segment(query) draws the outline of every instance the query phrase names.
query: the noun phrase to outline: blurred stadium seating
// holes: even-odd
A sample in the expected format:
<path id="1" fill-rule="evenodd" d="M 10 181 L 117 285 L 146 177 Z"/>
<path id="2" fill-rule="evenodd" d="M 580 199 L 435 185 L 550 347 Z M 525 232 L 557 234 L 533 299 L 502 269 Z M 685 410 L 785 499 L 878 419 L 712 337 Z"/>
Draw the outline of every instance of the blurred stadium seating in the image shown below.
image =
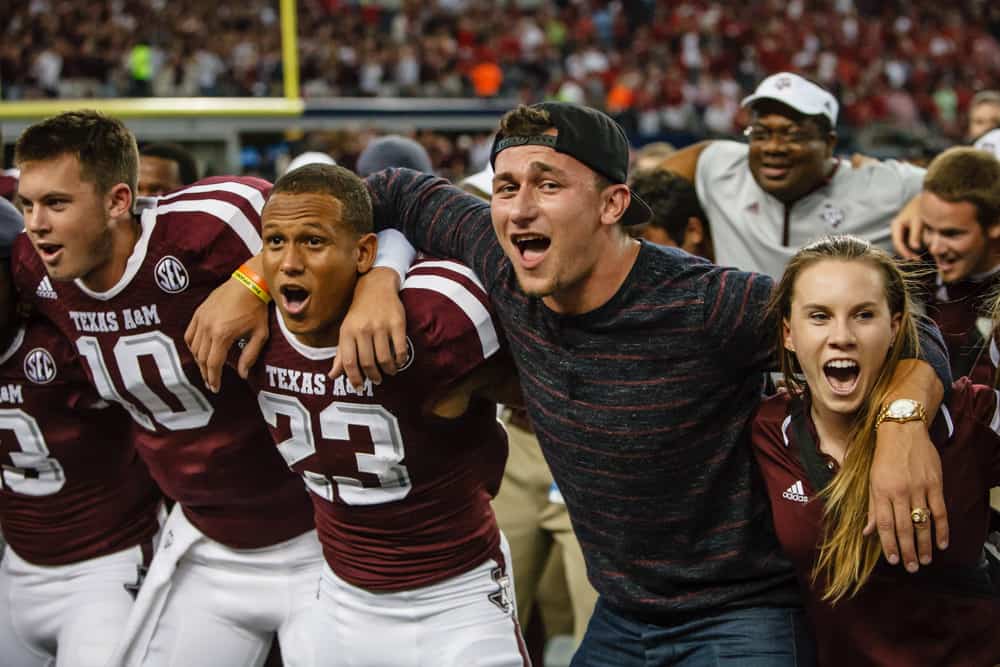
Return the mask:
<path id="1" fill-rule="evenodd" d="M 226 168 L 267 169 L 289 144 L 283 130 L 290 124 L 302 131 L 372 127 L 388 131 L 438 130 L 429 141 L 444 158 L 442 168 L 448 175 L 479 168 L 482 155 L 469 155 L 467 148 L 480 142 L 472 132 L 488 130 L 502 110 L 517 102 L 553 97 L 604 107 L 619 118 L 637 145 L 663 139 L 680 146 L 702 137 L 733 135 L 745 122 L 738 101 L 767 73 L 788 69 L 806 73 L 834 91 L 842 103 L 842 150 L 873 147 L 886 154 L 904 154 L 960 138 L 967 105 L 975 91 L 1000 83 L 1000 3 L 978 0 L 956 2 L 851 0 L 750 0 L 738 3 L 701 0 L 512 0 L 300 0 L 293 4 L 297 18 L 297 92 L 305 101 L 305 114 L 295 123 L 268 115 L 224 121 L 222 129 L 198 119 L 182 124 L 169 118 L 152 123 L 140 113 L 137 133 L 154 139 L 186 130 L 190 140 L 225 143 L 216 159 Z M 207 3 L 194 0 L 15 0 L 0 31 L 0 90 L 4 102 L 74 98 L 173 97 L 270 98 L 288 95 L 281 42 L 282 0 Z M 859 136 L 858 130 L 879 122 L 893 131 Z M 20 126 L 14 122 L 6 132 L 9 142 Z"/>

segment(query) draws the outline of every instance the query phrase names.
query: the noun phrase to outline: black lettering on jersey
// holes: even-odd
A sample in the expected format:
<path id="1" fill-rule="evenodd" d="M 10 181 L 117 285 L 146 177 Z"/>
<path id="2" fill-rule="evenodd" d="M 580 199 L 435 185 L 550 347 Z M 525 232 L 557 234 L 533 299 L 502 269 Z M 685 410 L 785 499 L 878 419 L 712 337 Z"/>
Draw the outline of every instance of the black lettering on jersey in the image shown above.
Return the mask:
<path id="1" fill-rule="evenodd" d="M 119 331 L 119 326 L 116 313 L 109 312 L 69 311 L 69 314 L 77 330 L 83 332 L 115 332 Z"/>
<path id="2" fill-rule="evenodd" d="M 16 403 L 23 404 L 22 386 L 15 384 L 9 384 L 7 385 L 0 386 L 0 402 L 7 403 Z"/>
<path id="3" fill-rule="evenodd" d="M 161 323 L 158 313 L 156 304 L 148 306 L 144 305 L 137 309 L 124 309 L 122 312 L 124 325 L 126 330 L 142 327 L 157 325 Z"/>
<path id="4" fill-rule="evenodd" d="M 28 379 L 37 384 L 45 384 L 51 382 L 56 376 L 56 365 L 50 353 L 45 348 L 34 348 L 25 356 L 23 364 L 23 371 Z"/>

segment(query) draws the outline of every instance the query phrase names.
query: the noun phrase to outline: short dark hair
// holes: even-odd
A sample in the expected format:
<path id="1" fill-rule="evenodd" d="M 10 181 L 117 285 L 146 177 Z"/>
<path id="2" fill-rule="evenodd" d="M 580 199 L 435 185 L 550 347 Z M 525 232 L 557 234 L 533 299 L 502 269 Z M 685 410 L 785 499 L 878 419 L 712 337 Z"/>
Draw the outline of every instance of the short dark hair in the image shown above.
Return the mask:
<path id="1" fill-rule="evenodd" d="M 275 183 L 270 196 L 281 194 L 326 194 L 340 201 L 343 207 L 342 221 L 359 236 L 374 231 L 373 212 L 371 198 L 365 182 L 348 169 L 340 166 L 314 163 L 303 166 L 286 173 Z"/>
<path id="2" fill-rule="evenodd" d="M 629 187 L 649 205 L 653 212 L 650 224 L 663 229 L 678 246 L 683 244 L 689 217 L 695 217 L 706 223 L 707 218 L 701 206 L 694 186 L 684 178 L 670 171 L 658 168 L 638 171 L 632 177 Z"/>
<path id="3" fill-rule="evenodd" d="M 107 193 L 116 183 L 124 183 L 129 186 L 134 196 L 137 191 L 138 173 L 138 150 L 134 135 L 120 120 L 92 110 L 82 110 L 63 113 L 46 119 L 27 128 L 18 139 L 15 146 L 15 163 L 19 165 L 27 162 L 54 159 L 67 154 L 76 156 L 80 163 L 82 179 L 94 182 L 100 193 Z"/>
<path id="4" fill-rule="evenodd" d="M 1000 222 L 1000 161 L 989 152 L 969 147 L 954 147 L 943 152 L 930 163 L 924 180 L 923 189 L 946 201 L 953 203 L 968 202 L 975 207 L 978 221 L 984 228 Z"/>
<path id="5" fill-rule="evenodd" d="M 178 144 L 172 143 L 152 143 L 140 147 L 140 156 L 154 157 L 172 161 L 177 163 L 179 177 L 182 185 L 189 185 L 198 180 L 198 170 L 197 163 L 193 155 L 186 149 Z"/>

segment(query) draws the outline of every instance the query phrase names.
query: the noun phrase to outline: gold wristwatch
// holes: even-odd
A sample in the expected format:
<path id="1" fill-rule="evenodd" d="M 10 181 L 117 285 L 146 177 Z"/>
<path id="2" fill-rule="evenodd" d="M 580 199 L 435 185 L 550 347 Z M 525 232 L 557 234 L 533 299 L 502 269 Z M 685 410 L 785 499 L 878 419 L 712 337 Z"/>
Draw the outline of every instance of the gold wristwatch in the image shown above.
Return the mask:
<path id="1" fill-rule="evenodd" d="M 876 431 L 883 422 L 888 421 L 903 423 L 920 420 L 926 424 L 926 412 L 923 406 L 920 402 L 910 399 L 901 398 L 893 400 L 885 405 L 880 412 L 876 420 L 875 425 Z"/>

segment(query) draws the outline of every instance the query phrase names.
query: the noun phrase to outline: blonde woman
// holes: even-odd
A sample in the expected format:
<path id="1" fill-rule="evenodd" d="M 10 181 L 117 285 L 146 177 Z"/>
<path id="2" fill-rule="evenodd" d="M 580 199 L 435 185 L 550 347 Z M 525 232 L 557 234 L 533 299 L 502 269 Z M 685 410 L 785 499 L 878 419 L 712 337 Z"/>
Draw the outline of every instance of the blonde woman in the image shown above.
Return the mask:
<path id="1" fill-rule="evenodd" d="M 769 304 L 780 325 L 779 354 L 789 390 L 764 402 L 753 424 L 753 449 L 765 480 L 779 542 L 796 569 L 816 637 L 819 665 L 992 665 L 1000 661 L 1000 632 L 995 628 L 1000 606 L 983 548 L 989 521 L 989 488 L 1000 483 L 1000 415 L 994 390 L 959 379 L 929 427 L 941 458 L 950 529 L 949 549 L 935 553 L 932 564 L 913 575 L 882 560 L 877 539 L 862 534 L 867 519 L 869 482 L 878 425 L 893 414 L 884 409 L 887 384 L 900 359 L 918 344 L 904 275 L 887 254 L 852 236 L 830 237 L 805 247 L 791 260 Z M 926 509 L 917 507 L 911 515 L 916 531 L 930 530 Z"/>

